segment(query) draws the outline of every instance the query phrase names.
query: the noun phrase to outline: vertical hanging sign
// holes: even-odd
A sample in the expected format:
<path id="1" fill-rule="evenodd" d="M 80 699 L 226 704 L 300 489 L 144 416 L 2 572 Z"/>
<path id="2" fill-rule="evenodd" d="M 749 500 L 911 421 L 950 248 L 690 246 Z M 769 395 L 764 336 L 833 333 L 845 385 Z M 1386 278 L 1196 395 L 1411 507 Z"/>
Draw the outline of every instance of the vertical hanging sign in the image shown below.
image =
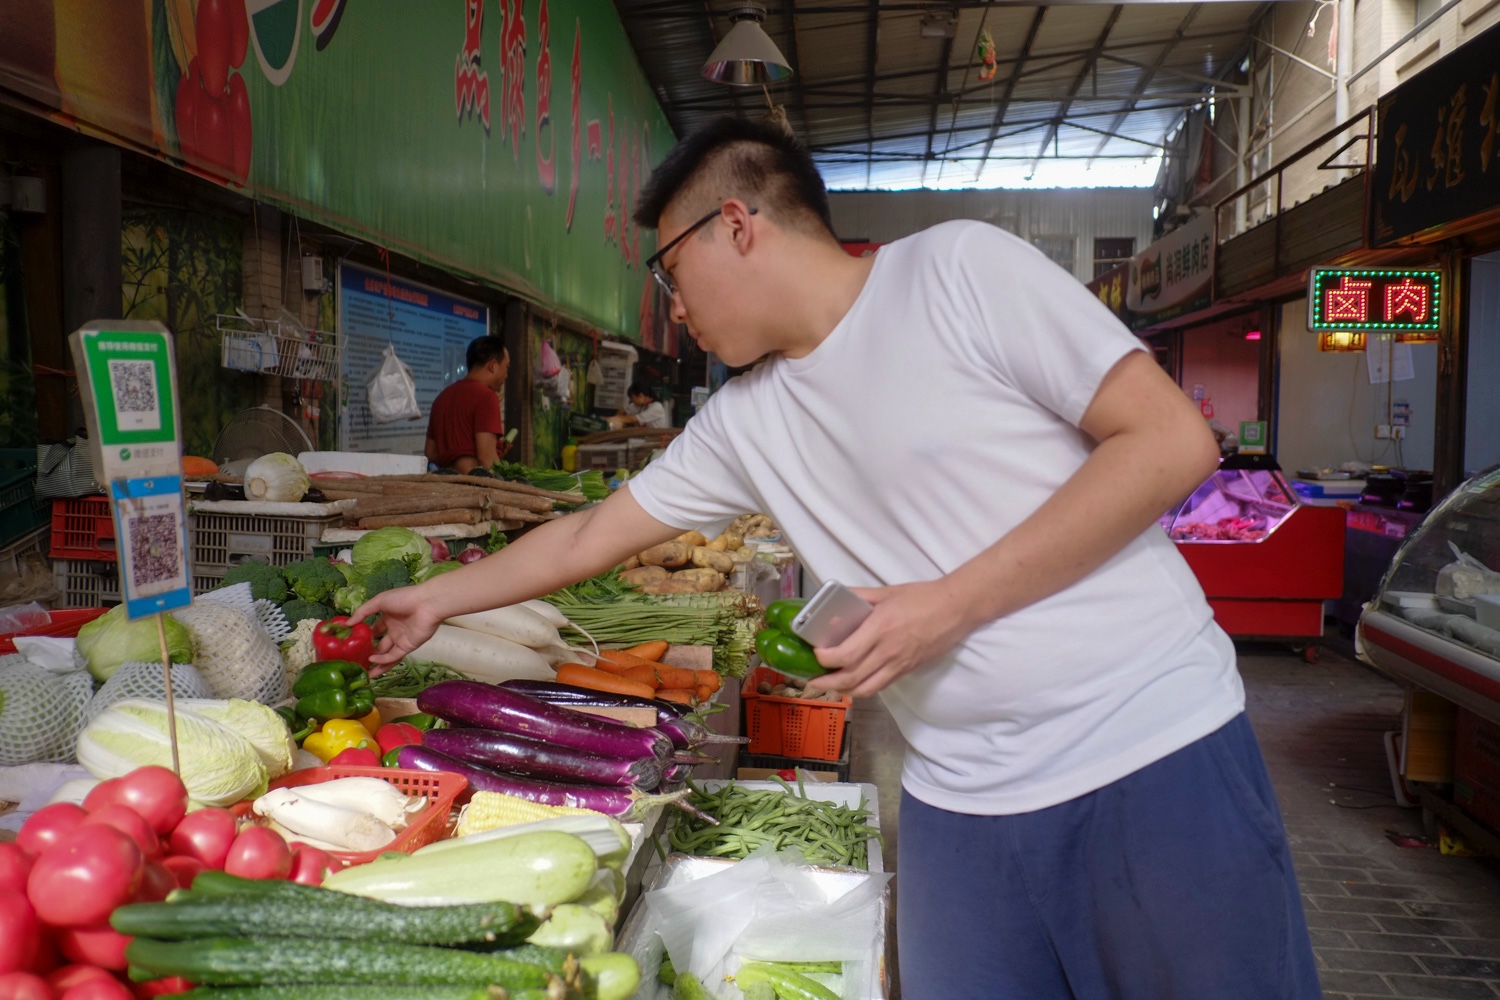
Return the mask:
<path id="1" fill-rule="evenodd" d="M 122 594 L 129 619 L 136 619 L 190 605 L 191 599 L 186 552 L 185 512 L 181 468 L 180 422 L 172 335 L 161 324 L 124 321 L 95 321 L 72 333 L 70 343 L 85 411 L 95 475 L 110 497 L 117 538 Z"/>

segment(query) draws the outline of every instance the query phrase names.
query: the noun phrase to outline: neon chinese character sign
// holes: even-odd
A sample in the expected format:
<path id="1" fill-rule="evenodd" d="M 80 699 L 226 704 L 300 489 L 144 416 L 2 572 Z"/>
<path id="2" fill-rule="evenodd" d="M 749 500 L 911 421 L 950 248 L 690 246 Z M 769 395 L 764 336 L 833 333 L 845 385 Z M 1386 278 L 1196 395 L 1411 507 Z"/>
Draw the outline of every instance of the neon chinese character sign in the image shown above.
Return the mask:
<path id="1" fill-rule="evenodd" d="M 1436 331 L 1441 327 L 1441 273 L 1435 270 L 1373 269 L 1368 270 L 1312 269 L 1309 280 L 1309 329 L 1313 331 L 1356 331 L 1383 332 Z"/>

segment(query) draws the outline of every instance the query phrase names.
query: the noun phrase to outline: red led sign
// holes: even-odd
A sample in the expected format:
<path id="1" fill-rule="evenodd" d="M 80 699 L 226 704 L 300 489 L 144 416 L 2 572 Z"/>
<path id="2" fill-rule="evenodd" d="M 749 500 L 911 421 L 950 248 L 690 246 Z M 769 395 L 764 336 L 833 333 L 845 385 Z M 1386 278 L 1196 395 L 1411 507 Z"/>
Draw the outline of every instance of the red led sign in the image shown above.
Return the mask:
<path id="1" fill-rule="evenodd" d="M 1315 331 L 1331 330 L 1380 332 L 1437 331 L 1440 325 L 1441 273 L 1434 270 L 1360 270 L 1314 269 L 1309 277 L 1309 329 Z"/>

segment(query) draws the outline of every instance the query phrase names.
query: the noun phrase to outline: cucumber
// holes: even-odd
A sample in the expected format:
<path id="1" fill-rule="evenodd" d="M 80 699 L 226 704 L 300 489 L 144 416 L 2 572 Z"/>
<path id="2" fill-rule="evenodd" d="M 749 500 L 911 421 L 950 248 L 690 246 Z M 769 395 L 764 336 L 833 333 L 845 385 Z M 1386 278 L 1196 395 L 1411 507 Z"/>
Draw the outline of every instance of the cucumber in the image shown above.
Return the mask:
<path id="1" fill-rule="evenodd" d="M 775 990 L 767 981 L 752 985 L 743 991 L 743 1000 L 778 1000 Z"/>
<path id="2" fill-rule="evenodd" d="M 506 991 L 497 988 L 435 985 L 366 985 L 359 990 L 360 1000 L 542 1000 L 548 995 L 542 991 Z M 178 1000 L 348 1000 L 350 992 L 349 986 L 300 984 L 283 986 L 198 988 L 179 995 Z"/>
<path id="3" fill-rule="evenodd" d="M 735 983 L 745 992 L 761 983 L 771 984 L 777 997 L 783 1000 L 840 1000 L 837 994 L 822 984 L 790 968 L 774 963 L 751 962 L 741 966 L 734 976 Z"/>
<path id="4" fill-rule="evenodd" d="M 195 895 L 184 902 L 129 904 L 114 910 L 110 924 L 120 933 L 132 936 L 174 940 L 214 937 L 295 937 L 344 938 L 372 943 L 455 945 L 474 943 L 519 944 L 537 930 L 542 921 L 524 908 L 503 902 L 436 907 L 403 907 L 360 899 L 354 907 L 346 906 L 347 895 L 296 885 L 307 893 L 206 897 Z"/>
<path id="5" fill-rule="evenodd" d="M 580 963 L 587 979 L 585 993 L 594 1000 L 629 1000 L 636 992 L 641 982 L 640 967 L 631 955 L 618 952 L 582 956 Z M 592 986 L 592 992 L 588 991 L 587 986 Z"/>
<path id="6" fill-rule="evenodd" d="M 180 976 L 196 984 L 212 986 L 247 986 L 336 983 L 350 985 L 442 985 L 497 986 L 507 990 L 550 989 L 562 994 L 566 986 L 559 977 L 543 967 L 496 956 L 436 947 L 389 944 L 375 946 L 359 941 L 280 938 L 208 938 L 176 943 L 136 937 L 126 949 L 133 977 L 144 975 L 147 979 Z"/>
<path id="7" fill-rule="evenodd" d="M 692 972 L 678 972 L 676 977 L 671 996 L 673 1000 L 713 1000 L 700 981 Z"/>

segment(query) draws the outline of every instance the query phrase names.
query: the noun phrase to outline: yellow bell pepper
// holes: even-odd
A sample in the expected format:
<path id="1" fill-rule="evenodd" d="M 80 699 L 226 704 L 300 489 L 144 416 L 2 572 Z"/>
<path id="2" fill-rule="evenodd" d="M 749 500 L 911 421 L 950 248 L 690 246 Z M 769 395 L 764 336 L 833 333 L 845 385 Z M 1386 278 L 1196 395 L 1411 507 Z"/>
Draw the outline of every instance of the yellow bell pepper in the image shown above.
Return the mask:
<path id="1" fill-rule="evenodd" d="M 321 730 L 308 736 L 301 745 L 325 764 L 343 750 L 362 746 L 379 751 L 375 738 L 358 720 L 331 720 L 323 724 Z"/>
<path id="2" fill-rule="evenodd" d="M 382 719 L 378 709 L 372 709 L 368 714 L 356 720 L 371 734 L 377 733 L 382 724 Z"/>

